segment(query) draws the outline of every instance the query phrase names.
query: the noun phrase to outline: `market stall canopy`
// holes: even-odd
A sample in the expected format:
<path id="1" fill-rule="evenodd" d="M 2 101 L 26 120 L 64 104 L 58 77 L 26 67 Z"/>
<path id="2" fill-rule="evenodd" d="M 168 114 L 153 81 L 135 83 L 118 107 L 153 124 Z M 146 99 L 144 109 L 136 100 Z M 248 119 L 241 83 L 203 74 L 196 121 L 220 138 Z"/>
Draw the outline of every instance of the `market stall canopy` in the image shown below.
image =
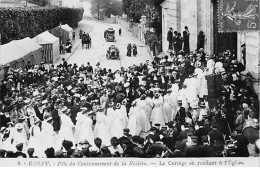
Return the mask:
<path id="1" fill-rule="evenodd" d="M 61 28 L 69 32 L 72 32 L 74 30 L 67 24 L 63 25 L 61 25 Z"/>
<path id="2" fill-rule="evenodd" d="M 38 44 L 55 44 L 58 40 L 59 42 L 59 39 L 47 31 L 46 31 L 42 33 L 33 38 L 34 42 L 36 42 Z"/>
<path id="3" fill-rule="evenodd" d="M 42 48 L 41 46 L 34 42 L 31 38 L 27 37 L 28 38 L 25 38 L 21 40 L 14 40 L 15 43 L 19 46 L 28 50 L 32 52 L 33 51 L 35 51 Z"/>
<path id="4" fill-rule="evenodd" d="M 0 65 L 5 65 L 11 62 L 22 58 L 29 54 L 30 54 L 31 51 L 17 44 L 17 42 L 13 41 L 7 44 L 3 45 L 0 46 Z"/>

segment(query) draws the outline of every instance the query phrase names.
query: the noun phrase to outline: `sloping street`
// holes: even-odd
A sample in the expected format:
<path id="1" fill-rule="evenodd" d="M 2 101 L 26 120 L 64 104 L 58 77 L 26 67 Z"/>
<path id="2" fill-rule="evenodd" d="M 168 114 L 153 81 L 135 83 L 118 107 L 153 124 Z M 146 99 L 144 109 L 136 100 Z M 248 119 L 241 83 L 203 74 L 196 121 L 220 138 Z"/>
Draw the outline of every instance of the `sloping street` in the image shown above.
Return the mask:
<path id="1" fill-rule="evenodd" d="M 152 59 L 148 52 L 147 47 L 144 43 L 138 40 L 138 38 L 134 37 L 131 32 L 127 31 L 126 29 L 122 27 L 118 24 L 110 24 L 102 22 L 91 20 L 84 20 L 79 23 L 79 27 L 75 30 L 76 34 L 76 41 L 73 46 L 72 53 L 66 53 L 65 55 L 61 55 L 60 59 L 54 64 L 58 64 L 62 63 L 62 58 L 66 59 L 68 63 L 74 64 L 75 62 L 79 67 L 83 64 L 86 65 L 88 61 L 93 66 L 95 66 L 97 62 L 100 62 L 102 68 L 106 67 L 108 69 L 116 70 L 123 66 L 124 67 L 128 67 L 134 64 L 139 65 L 139 63 L 144 62 L 148 59 L 152 61 Z M 82 48 L 81 41 L 79 37 L 78 33 L 80 29 L 89 34 L 92 40 L 92 45 L 91 49 L 86 50 L 86 47 Z M 108 47 L 113 44 L 119 48 L 120 54 L 120 60 L 106 60 L 106 54 Z M 104 32 L 107 28 L 111 27 L 115 30 L 115 34 L 116 42 L 107 42 L 104 38 Z M 138 53 L 137 57 L 126 57 L 128 43 L 135 44 L 137 45 Z M 122 30 L 122 34 L 120 37 L 118 31 L 120 27 Z"/>

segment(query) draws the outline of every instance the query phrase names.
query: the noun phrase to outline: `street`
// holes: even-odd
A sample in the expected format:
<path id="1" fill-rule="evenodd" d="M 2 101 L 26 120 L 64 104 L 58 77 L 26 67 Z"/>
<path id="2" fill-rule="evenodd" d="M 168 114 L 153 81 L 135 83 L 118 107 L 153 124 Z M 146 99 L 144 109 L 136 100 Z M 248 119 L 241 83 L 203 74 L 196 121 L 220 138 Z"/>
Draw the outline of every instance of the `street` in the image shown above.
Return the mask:
<path id="1" fill-rule="evenodd" d="M 134 64 L 138 65 L 142 62 L 144 63 L 147 59 L 152 60 L 152 59 L 148 52 L 147 47 L 143 42 L 139 41 L 137 37 L 133 37 L 131 32 L 127 31 L 126 29 L 122 27 L 118 24 L 111 24 L 89 20 L 84 20 L 79 23 L 78 29 L 75 29 L 76 35 L 76 41 L 73 46 L 72 53 L 61 55 L 60 59 L 54 64 L 58 64 L 62 63 L 62 58 L 66 59 L 68 63 L 74 64 L 75 63 L 80 67 L 83 63 L 86 67 L 88 61 L 93 66 L 95 66 L 97 62 L 101 62 L 100 63 L 101 68 L 111 69 L 113 71 L 120 69 L 120 67 L 128 67 Z M 115 44 L 119 48 L 120 52 L 120 60 L 106 60 L 106 52 L 108 48 L 111 44 Z M 88 32 L 92 40 L 92 45 L 91 49 L 86 50 L 86 47 L 82 48 L 81 41 L 78 36 L 78 33 L 81 28 L 86 33 Z M 116 42 L 107 42 L 104 38 L 104 31 L 111 26 L 115 31 Z M 135 57 L 126 57 L 128 43 L 136 44 L 138 49 L 138 55 Z M 120 37 L 118 31 L 120 27 L 122 30 L 122 34 Z"/>

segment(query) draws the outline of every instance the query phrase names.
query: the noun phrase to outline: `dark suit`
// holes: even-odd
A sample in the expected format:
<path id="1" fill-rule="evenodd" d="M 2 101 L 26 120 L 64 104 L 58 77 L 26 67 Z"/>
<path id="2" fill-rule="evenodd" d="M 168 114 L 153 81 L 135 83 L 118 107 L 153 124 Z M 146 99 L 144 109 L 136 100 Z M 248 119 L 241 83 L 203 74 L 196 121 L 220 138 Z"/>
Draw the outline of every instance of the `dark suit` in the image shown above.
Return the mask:
<path id="1" fill-rule="evenodd" d="M 237 149 L 236 156 L 239 157 L 249 157 L 249 152 L 247 146 L 249 143 L 247 139 L 245 139 L 247 138 L 241 135 L 238 135 L 237 138 Z"/>
<path id="2" fill-rule="evenodd" d="M 156 142 L 155 144 L 151 145 L 148 151 L 149 156 L 152 157 L 156 157 L 156 155 L 160 155 L 160 157 L 163 151 L 167 151 L 167 149 L 166 145 L 162 143 Z"/>
<path id="3" fill-rule="evenodd" d="M 189 42 L 189 38 L 190 34 L 186 31 L 183 31 L 183 41 L 184 45 L 183 50 L 185 53 L 189 53 L 190 51 Z"/>
<path id="4" fill-rule="evenodd" d="M 71 116 L 70 117 L 74 125 L 76 124 L 76 119 L 78 111 L 79 113 L 80 107 L 80 106 L 75 104 L 75 105 L 72 106 L 71 111 Z"/>
<path id="5" fill-rule="evenodd" d="M 21 152 L 22 151 L 18 151 L 14 153 L 14 157 L 16 158 L 20 157 L 27 158 L 26 154 Z"/>
<path id="6" fill-rule="evenodd" d="M 201 145 L 200 148 L 200 155 L 199 153 L 200 157 L 212 157 L 213 156 L 213 152 L 212 148 L 208 145 Z"/>
<path id="7" fill-rule="evenodd" d="M 60 129 L 60 117 L 58 113 L 58 110 L 54 109 L 51 114 L 52 114 L 53 122 L 53 127 L 54 131 L 59 131 Z"/>
<path id="8" fill-rule="evenodd" d="M 169 43 L 169 45 L 168 49 L 171 50 L 173 49 L 173 33 L 170 29 L 167 34 L 167 40 Z"/>
<path id="9" fill-rule="evenodd" d="M 185 154 L 186 152 L 186 157 L 200 157 L 200 146 L 196 145 L 191 145 L 193 146 L 187 146 L 184 150 Z"/>
<path id="10" fill-rule="evenodd" d="M 37 105 L 34 105 L 34 109 L 37 117 L 42 121 L 43 121 L 43 114 L 41 113 L 40 112 Z"/>

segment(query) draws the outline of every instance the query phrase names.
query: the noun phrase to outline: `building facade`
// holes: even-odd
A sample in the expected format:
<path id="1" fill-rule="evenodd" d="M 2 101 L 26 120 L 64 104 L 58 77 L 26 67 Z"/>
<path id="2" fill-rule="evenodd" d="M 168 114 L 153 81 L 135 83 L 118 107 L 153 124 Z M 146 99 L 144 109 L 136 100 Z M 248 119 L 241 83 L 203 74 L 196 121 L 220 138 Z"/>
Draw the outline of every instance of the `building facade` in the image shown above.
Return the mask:
<path id="1" fill-rule="evenodd" d="M 238 60 L 242 61 L 241 45 L 246 44 L 246 70 L 250 72 L 253 76 L 253 77 L 259 81 L 260 73 L 259 75 L 260 65 L 260 31 L 240 32 L 218 32 L 218 0 L 166 0 L 161 4 L 162 10 L 162 32 L 163 52 L 167 54 L 168 46 L 167 37 L 167 33 L 170 27 L 172 27 L 174 31 L 183 32 L 185 26 L 189 26 L 190 36 L 190 50 L 194 51 L 197 47 L 197 38 L 200 31 L 204 32 L 206 41 L 204 47 L 207 54 L 214 54 L 221 55 L 225 50 L 236 51 Z M 255 82 L 254 85 L 255 89 L 258 93 L 259 97 L 259 82 Z"/>

